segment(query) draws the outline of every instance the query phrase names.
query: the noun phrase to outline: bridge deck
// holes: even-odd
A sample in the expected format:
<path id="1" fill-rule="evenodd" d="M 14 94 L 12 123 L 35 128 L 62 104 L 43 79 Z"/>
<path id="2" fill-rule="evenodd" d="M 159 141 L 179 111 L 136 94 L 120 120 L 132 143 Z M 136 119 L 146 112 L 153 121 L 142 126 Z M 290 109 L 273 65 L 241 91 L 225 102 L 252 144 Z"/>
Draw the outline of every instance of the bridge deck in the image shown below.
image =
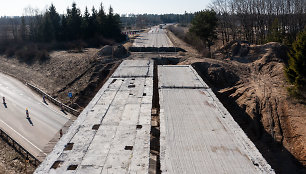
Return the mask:
<path id="1" fill-rule="evenodd" d="M 58 143 L 53 151 L 39 167 L 34 173 L 86 173 L 90 174 L 111 173 L 148 173 L 149 166 L 150 144 L 151 114 L 152 104 L 153 78 L 148 74 L 153 74 L 153 66 L 151 61 L 138 61 L 132 62 L 126 61 L 120 65 L 115 74 L 116 78 L 111 77 L 86 108 L 64 136 Z M 140 77 L 136 77 L 129 72 L 137 72 Z M 138 72 L 138 68 L 146 70 Z"/>
<path id="2" fill-rule="evenodd" d="M 213 93 L 197 74 L 191 66 L 158 66 L 159 84 L 160 106 L 160 116 L 161 132 L 160 136 L 161 156 L 161 167 L 162 173 L 223 173 L 273 173 L 273 171 L 251 141 L 247 137 Z"/>

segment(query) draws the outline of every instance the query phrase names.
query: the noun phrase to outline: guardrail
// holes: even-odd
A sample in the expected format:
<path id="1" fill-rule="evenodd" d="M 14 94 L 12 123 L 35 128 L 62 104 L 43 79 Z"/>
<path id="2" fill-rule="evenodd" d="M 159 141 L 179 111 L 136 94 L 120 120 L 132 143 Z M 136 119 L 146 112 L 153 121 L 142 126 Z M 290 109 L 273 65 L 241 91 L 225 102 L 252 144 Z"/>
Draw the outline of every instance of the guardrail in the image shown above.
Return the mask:
<path id="1" fill-rule="evenodd" d="M 78 116 L 80 113 L 80 112 L 66 105 L 55 99 L 37 87 L 36 86 L 29 83 L 24 80 L 19 78 L 13 74 L 3 71 L 0 71 L 5 74 L 13 77 L 24 83 L 32 89 L 38 93 L 45 96 L 46 100 L 47 99 L 56 105 L 60 107 L 63 107 L 64 110 L 68 112 L 74 115 L 74 116 Z"/>
<path id="2" fill-rule="evenodd" d="M 35 157 L 31 154 L 22 146 L 12 138 L 4 131 L 1 128 L 0 131 L 0 137 L 5 141 L 12 147 L 20 154 L 28 160 L 28 162 L 34 165 L 35 166 L 37 166 L 42 162 L 40 161 Z"/>
<path id="3" fill-rule="evenodd" d="M 46 93 L 37 87 L 29 83 L 26 83 L 27 87 L 28 86 L 34 90 L 38 93 L 42 95 L 51 102 L 58 106 L 63 108 L 66 111 L 76 116 L 77 116 L 81 113 L 80 112 L 66 105 L 55 99 L 51 96 Z"/>

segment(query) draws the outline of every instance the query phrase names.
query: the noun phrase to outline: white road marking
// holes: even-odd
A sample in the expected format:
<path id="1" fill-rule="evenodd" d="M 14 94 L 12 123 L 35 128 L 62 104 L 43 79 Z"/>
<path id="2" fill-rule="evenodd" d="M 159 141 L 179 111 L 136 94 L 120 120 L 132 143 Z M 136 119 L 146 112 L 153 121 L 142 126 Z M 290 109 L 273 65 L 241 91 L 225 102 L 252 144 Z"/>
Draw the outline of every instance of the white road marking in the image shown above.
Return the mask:
<path id="1" fill-rule="evenodd" d="M 59 115 L 61 115 L 61 116 L 66 118 L 69 119 L 70 119 L 70 118 L 64 115 L 56 110 L 52 108 L 47 106 L 44 102 L 40 102 L 40 104 L 44 104 L 43 105 L 51 110 Z"/>
<path id="2" fill-rule="evenodd" d="M 2 120 L 0 120 L 0 121 L 13 131 L 19 136 L 22 138 L 35 148 L 41 152 L 45 155 L 48 155 L 45 153 L 35 145 L 32 143 L 27 139 L 15 130 L 7 124 Z"/>

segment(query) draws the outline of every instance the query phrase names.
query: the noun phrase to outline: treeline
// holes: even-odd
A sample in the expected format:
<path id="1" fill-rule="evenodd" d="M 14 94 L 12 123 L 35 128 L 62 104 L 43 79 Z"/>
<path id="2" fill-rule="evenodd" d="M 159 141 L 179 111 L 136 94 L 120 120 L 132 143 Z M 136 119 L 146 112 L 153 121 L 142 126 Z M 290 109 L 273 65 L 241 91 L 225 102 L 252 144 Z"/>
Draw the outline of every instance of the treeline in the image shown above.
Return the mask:
<path id="1" fill-rule="evenodd" d="M 151 14 L 139 14 L 137 15 L 133 14 L 125 15 L 121 15 L 122 26 L 126 28 L 127 29 L 140 29 L 149 26 L 157 25 L 163 23 L 179 23 L 183 25 L 187 25 L 191 22 L 194 17 L 194 14 L 185 12 L 184 14 L 165 14 L 161 15 Z"/>
<path id="2" fill-rule="evenodd" d="M 297 33 L 303 30 L 306 24 L 306 0 L 230 0 L 213 0 L 211 7 L 216 11 L 219 21 L 218 31 L 221 35 L 224 44 L 233 40 L 246 40 L 252 43 L 261 44 L 272 41 L 281 42 L 285 44 L 290 44 L 295 40 Z"/>
<path id="3" fill-rule="evenodd" d="M 104 8 L 101 3 L 99 10 L 97 10 L 93 7 L 90 13 L 86 6 L 85 12 L 82 14 L 80 10 L 74 2 L 71 8 L 68 8 L 66 14 L 59 14 L 53 4 L 41 15 L 38 10 L 29 8 L 25 9 L 25 15 L 21 17 L 2 17 L 0 20 L 0 53 L 6 53 L 9 57 L 14 55 L 26 61 L 34 59 L 38 57 L 38 59 L 45 59 L 47 56 L 47 51 L 57 49 L 77 49 L 81 50 L 84 47 L 97 47 L 106 44 L 123 41 L 126 37 L 121 32 L 121 23 L 119 14 L 114 14 L 112 7 L 110 7 L 108 13 L 104 12 Z"/>
<path id="4" fill-rule="evenodd" d="M 9 27 L 6 32 L 2 31 L 3 38 L 8 39 L 28 41 L 41 42 L 63 41 L 86 40 L 96 37 L 100 37 L 100 36 L 117 40 L 122 40 L 120 16 L 118 14 L 114 14 L 111 6 L 107 15 L 102 5 L 102 3 L 98 11 L 93 7 L 90 14 L 86 6 L 84 14 L 81 14 L 80 10 L 74 2 L 71 8 L 67 8 L 67 14 L 60 15 L 56 10 L 55 6 L 52 3 L 47 11 L 43 14 L 39 14 L 32 9 L 26 9 L 27 14 L 26 16 L 22 16 L 19 21 L 16 19 L 9 20 Z"/>

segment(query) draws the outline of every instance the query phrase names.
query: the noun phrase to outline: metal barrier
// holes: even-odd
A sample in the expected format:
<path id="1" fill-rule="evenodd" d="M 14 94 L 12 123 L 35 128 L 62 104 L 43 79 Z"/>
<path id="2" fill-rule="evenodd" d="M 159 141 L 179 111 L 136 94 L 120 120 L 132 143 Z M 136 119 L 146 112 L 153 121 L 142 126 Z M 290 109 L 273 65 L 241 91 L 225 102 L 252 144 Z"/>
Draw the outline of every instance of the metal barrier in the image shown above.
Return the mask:
<path id="1" fill-rule="evenodd" d="M 20 154 L 28 160 L 28 162 L 34 165 L 35 166 L 37 166 L 42 162 L 40 161 L 35 157 L 31 154 L 23 147 L 13 139 L 4 131 L 0 129 L 0 137 L 5 141 L 12 147 Z"/>
<path id="2" fill-rule="evenodd" d="M 47 99 L 56 105 L 62 107 L 68 112 L 76 116 L 77 116 L 81 113 L 80 112 L 66 105 L 65 105 L 52 97 L 37 87 L 27 82 L 23 79 L 18 78 L 18 77 L 13 74 L 3 71 L 0 71 L 5 74 L 13 77 L 24 83 L 35 91 L 42 95 L 44 95 L 46 99 Z"/>
<path id="3" fill-rule="evenodd" d="M 28 86 L 40 94 L 45 96 L 46 100 L 47 99 L 56 105 L 61 107 L 66 111 L 76 116 L 77 116 L 81 113 L 80 112 L 66 105 L 55 99 L 37 87 L 29 83 L 26 83 L 27 87 Z"/>

